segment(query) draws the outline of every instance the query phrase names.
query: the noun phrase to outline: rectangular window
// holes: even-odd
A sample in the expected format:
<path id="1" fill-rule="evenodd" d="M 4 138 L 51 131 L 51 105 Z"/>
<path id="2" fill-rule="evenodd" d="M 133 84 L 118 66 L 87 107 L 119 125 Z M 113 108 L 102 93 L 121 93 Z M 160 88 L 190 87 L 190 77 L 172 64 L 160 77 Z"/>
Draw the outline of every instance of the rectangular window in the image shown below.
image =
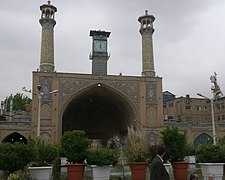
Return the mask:
<path id="1" fill-rule="evenodd" d="M 220 103 L 216 104 L 217 109 L 219 110 L 220 108 L 220 104 L 218 104 Z"/>
<path id="2" fill-rule="evenodd" d="M 196 106 L 196 110 L 199 111 L 203 110 L 202 109 L 202 107 L 200 106 Z"/>
<path id="3" fill-rule="evenodd" d="M 225 120 L 225 115 L 223 113 L 222 118 L 222 120 Z"/>
<path id="4" fill-rule="evenodd" d="M 185 108 L 187 110 L 191 110 L 191 106 L 190 105 L 186 105 Z"/>
<path id="5" fill-rule="evenodd" d="M 203 111 L 206 111 L 207 110 L 207 106 L 203 106 Z"/>
<path id="6" fill-rule="evenodd" d="M 220 116 L 217 116 L 217 120 L 220 121 L 221 120 Z"/>

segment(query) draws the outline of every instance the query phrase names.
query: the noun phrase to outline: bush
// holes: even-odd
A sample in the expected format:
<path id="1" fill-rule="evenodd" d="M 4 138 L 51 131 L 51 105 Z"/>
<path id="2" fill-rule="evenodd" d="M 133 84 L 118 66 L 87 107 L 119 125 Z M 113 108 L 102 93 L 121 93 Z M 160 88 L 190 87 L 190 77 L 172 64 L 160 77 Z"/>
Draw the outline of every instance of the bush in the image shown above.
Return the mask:
<path id="1" fill-rule="evenodd" d="M 177 127 L 171 127 L 167 126 L 162 133 L 161 131 L 162 136 L 162 140 L 164 144 L 170 153 L 171 155 L 171 161 L 183 161 L 185 157 L 186 154 L 185 149 L 187 145 L 187 141 L 186 132 L 182 133 L 179 132 Z"/>
<path id="2" fill-rule="evenodd" d="M 87 137 L 85 132 L 80 130 L 75 130 L 71 131 L 66 131 L 62 137 L 61 144 L 63 152 L 67 158 L 67 160 L 71 163 L 83 163 L 86 158 L 87 160 L 87 150 L 89 145 L 89 141 Z"/>
<path id="3" fill-rule="evenodd" d="M 59 155 L 58 147 L 55 145 L 50 143 L 43 139 L 38 138 L 34 141 L 29 143 L 31 144 L 30 145 L 33 149 L 34 154 L 34 158 L 32 164 L 30 165 L 35 166 L 47 166 L 51 164 L 53 164 L 53 162 Z"/>
<path id="4" fill-rule="evenodd" d="M 224 155 L 225 153 L 225 145 L 221 145 L 219 144 L 215 145 L 211 144 L 204 144 L 199 146 L 196 152 L 196 157 L 199 162 L 204 163 L 224 163 L 225 161 Z"/>
<path id="5" fill-rule="evenodd" d="M 103 148 L 99 148 L 101 149 L 89 149 L 87 155 L 88 153 L 87 159 L 87 163 L 90 165 L 104 166 L 109 165 L 115 165 L 117 163 L 118 157 L 117 151 L 113 149 Z"/>
<path id="6" fill-rule="evenodd" d="M 0 169 L 5 171 L 9 174 L 10 173 L 12 173 L 17 170 L 23 169 L 26 165 L 32 161 L 33 157 L 33 152 L 30 146 L 29 146 L 25 144 L 16 142 L 17 143 L 1 143 L 0 146 Z"/>
<path id="7" fill-rule="evenodd" d="M 191 144 L 187 144 L 185 150 L 185 155 L 188 156 L 192 156 L 196 154 L 196 147 L 195 146 Z"/>

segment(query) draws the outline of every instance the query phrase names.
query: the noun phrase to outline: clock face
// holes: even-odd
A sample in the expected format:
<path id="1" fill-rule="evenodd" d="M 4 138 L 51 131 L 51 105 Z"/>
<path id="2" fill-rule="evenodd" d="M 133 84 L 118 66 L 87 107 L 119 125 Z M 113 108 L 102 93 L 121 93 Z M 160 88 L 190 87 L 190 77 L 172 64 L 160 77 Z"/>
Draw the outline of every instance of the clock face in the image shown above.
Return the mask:
<path id="1" fill-rule="evenodd" d="M 106 52 L 106 41 L 98 40 L 94 40 L 94 51 L 97 52 Z"/>

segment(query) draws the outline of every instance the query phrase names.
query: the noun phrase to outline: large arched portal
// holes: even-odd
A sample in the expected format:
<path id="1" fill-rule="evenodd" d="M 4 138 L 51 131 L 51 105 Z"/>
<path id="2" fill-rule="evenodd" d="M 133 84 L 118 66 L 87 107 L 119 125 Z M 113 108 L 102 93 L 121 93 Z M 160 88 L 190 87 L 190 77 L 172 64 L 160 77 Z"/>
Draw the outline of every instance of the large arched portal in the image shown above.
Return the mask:
<path id="1" fill-rule="evenodd" d="M 115 135 L 123 136 L 127 134 L 127 127 L 130 123 L 134 123 L 134 119 L 136 119 L 136 114 L 134 108 L 128 101 L 125 97 L 123 97 L 114 91 L 108 88 L 101 84 L 97 84 L 97 85 L 83 92 L 77 96 L 73 98 L 67 106 L 63 114 L 62 123 L 62 133 L 66 132 L 65 131 L 77 129 L 85 131 L 90 139 L 100 139 L 104 144 L 107 140 Z"/>

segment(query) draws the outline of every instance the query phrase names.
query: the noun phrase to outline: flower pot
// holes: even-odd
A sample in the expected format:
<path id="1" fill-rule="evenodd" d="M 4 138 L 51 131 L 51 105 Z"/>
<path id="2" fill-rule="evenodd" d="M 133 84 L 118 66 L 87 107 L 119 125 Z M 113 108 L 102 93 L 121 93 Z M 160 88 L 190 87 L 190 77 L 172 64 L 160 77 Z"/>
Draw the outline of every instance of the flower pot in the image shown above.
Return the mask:
<path id="1" fill-rule="evenodd" d="M 172 162 L 173 173 L 174 177 L 175 180 L 187 180 L 188 176 L 188 167 L 189 163 L 184 161 L 180 161 L 182 162 Z"/>
<path id="2" fill-rule="evenodd" d="M 130 166 L 132 176 L 132 180 L 146 180 L 146 172 L 148 164 L 147 162 L 133 162 L 135 163 L 131 163 Z"/>
<path id="3" fill-rule="evenodd" d="M 167 163 L 164 164 L 164 165 L 168 173 L 169 174 L 170 174 L 171 164 Z"/>
<path id="4" fill-rule="evenodd" d="M 223 178 L 223 169 L 224 163 L 199 163 L 199 164 L 201 167 L 202 174 L 205 180 L 206 179 L 207 179 L 209 173 L 211 173 L 215 174 L 215 179 L 218 180 L 222 180 Z"/>
<path id="5" fill-rule="evenodd" d="M 53 167 L 51 166 L 47 166 L 45 167 L 28 167 L 28 168 L 30 171 L 30 173 L 32 180 L 50 180 L 52 176 L 52 171 Z"/>
<path id="6" fill-rule="evenodd" d="M 84 172 L 85 168 L 85 164 L 67 164 L 66 167 L 67 167 L 68 179 L 69 180 L 83 180 Z"/>
<path id="7" fill-rule="evenodd" d="M 93 178 L 93 180 L 108 180 L 110 179 L 110 175 L 111 167 L 113 166 L 101 166 L 91 165 L 92 172 Z"/>

